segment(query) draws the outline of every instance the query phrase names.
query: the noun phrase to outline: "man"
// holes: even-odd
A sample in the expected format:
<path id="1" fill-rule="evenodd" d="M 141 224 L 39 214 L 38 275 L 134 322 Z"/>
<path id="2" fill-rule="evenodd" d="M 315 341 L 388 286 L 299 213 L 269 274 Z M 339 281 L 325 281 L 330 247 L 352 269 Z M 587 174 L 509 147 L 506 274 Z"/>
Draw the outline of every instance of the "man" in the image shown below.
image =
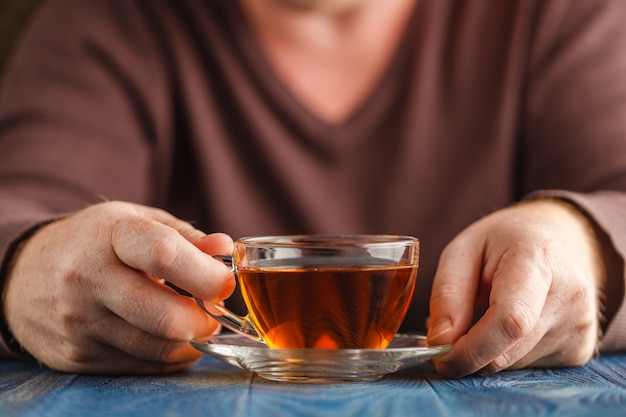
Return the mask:
<path id="1" fill-rule="evenodd" d="M 213 1 L 100 1 L 54 0 L 47 3 L 29 31 L 5 81 L 0 100 L 0 230 L 3 265 L 6 354 L 25 351 L 48 366 L 65 371 L 111 373 L 175 371 L 191 365 L 199 356 L 186 341 L 211 334 L 217 326 L 189 299 L 164 286 L 164 280 L 209 301 L 226 299 L 235 287 L 228 269 L 208 255 L 229 253 L 233 236 L 290 233 L 399 233 L 419 236 L 422 249 L 418 287 L 404 329 L 421 331 L 429 314 L 429 343 L 455 343 L 453 350 L 435 362 L 439 374 L 449 377 L 527 366 L 566 366 L 586 363 L 598 347 L 605 351 L 625 349 L 623 304 L 626 188 L 626 54 L 620 49 L 626 3 L 608 0 L 477 2 L 348 0 L 342 1 L 269 0 Z"/>

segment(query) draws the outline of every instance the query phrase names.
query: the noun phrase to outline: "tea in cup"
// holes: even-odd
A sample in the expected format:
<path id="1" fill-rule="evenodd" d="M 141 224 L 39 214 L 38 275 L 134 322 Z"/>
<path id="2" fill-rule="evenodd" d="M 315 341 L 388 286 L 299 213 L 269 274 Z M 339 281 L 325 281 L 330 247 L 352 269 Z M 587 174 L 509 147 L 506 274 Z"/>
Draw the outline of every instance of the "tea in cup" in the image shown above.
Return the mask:
<path id="1" fill-rule="evenodd" d="M 249 237 L 236 240 L 232 260 L 233 271 L 237 278 L 248 313 L 242 318 L 219 305 L 207 306 L 200 300 L 195 300 L 224 326 L 249 337 L 263 341 L 271 348 L 356 349 L 384 349 L 395 335 L 408 309 L 414 291 L 419 262 L 419 242 L 415 237 L 383 235 L 296 235 L 290 236 Z"/>

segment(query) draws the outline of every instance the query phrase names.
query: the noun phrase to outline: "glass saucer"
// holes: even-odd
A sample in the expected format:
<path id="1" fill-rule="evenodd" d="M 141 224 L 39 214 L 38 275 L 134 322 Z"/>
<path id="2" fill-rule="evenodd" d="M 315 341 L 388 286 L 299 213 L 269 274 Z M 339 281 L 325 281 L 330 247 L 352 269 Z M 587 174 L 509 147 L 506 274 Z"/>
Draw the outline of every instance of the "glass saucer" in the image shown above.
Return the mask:
<path id="1" fill-rule="evenodd" d="M 268 380 L 279 381 L 315 383 L 349 381 L 372 381 L 399 370 L 421 364 L 449 351 L 452 345 L 427 346 L 425 335 L 396 335 L 387 349 L 342 349 L 334 350 L 312 349 L 270 349 L 265 345 L 237 334 L 222 334 L 213 337 L 207 341 L 191 341 L 192 345 L 199 350 L 216 358 L 238 367 L 251 371 Z"/>

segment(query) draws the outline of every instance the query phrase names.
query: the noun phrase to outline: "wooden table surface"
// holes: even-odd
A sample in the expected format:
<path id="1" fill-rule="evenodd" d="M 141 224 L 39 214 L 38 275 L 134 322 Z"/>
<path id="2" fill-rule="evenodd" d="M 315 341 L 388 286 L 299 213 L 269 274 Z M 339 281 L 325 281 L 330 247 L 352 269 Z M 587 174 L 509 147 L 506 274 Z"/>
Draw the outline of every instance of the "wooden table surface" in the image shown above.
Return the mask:
<path id="1" fill-rule="evenodd" d="M 342 383 L 317 385 L 271 382 L 207 356 L 190 370 L 172 375 L 108 377 L 57 373 L 34 365 L 17 362 L 0 362 L 0 417 L 38 417 L 137 416 L 201 416 L 205 417 L 256 416 L 394 416 L 448 416 L 452 417 L 475 416 L 594 416 L 599 417 L 626 416 L 626 355 L 602 356 L 583 367 L 551 370 L 525 370 L 451 380 L 440 380 L 429 364 L 404 370 L 375 382 Z"/>

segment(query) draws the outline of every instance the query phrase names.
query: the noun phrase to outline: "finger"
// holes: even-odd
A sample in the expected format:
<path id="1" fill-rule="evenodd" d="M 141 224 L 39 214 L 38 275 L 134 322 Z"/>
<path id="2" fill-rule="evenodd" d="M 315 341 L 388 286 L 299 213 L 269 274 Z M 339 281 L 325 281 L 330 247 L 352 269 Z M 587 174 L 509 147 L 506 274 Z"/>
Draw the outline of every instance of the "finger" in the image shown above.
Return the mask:
<path id="1" fill-rule="evenodd" d="M 495 359 L 484 369 L 488 372 L 497 372 L 504 369 L 521 369 L 529 366 L 542 367 L 551 367 L 585 363 L 592 357 L 596 346 L 591 342 L 592 347 L 582 338 L 578 335 L 569 333 L 567 328 L 571 323 L 564 324 L 557 321 L 555 316 L 546 315 L 544 306 L 544 312 L 530 335 L 515 345 L 507 352 Z"/>
<path id="2" fill-rule="evenodd" d="M 233 241 L 231 237 L 224 233 L 213 233 L 208 235 L 197 229 L 190 223 L 182 220 L 163 210 L 151 207 L 143 206 L 138 206 L 137 209 L 146 211 L 144 215 L 172 228 L 179 232 L 183 237 L 191 242 L 205 253 L 213 255 L 228 255 L 232 253 L 233 249 Z"/>
<path id="3" fill-rule="evenodd" d="M 201 355 L 189 361 L 185 361 L 166 363 L 139 359 L 127 353 L 110 346 L 94 342 L 87 348 L 80 350 L 73 346 L 56 345 L 58 349 L 73 353 L 59 356 L 53 361 L 45 364 L 51 368 L 65 372 L 111 375 L 130 375 L 171 373 L 187 369 L 198 361 Z"/>
<path id="4" fill-rule="evenodd" d="M 139 375 L 164 374 L 178 372 L 189 368 L 199 361 L 200 357 L 190 362 L 168 363 L 152 362 L 139 360 L 120 351 L 112 351 L 106 354 L 107 361 L 96 361 L 86 370 L 81 372 L 92 374 L 113 375 Z"/>
<path id="5" fill-rule="evenodd" d="M 232 292 L 235 286 L 234 279 L 228 267 L 221 262 L 204 253 L 181 235 L 177 230 L 151 219 L 134 217 L 123 219 L 117 222 L 112 232 L 111 241 L 114 253 L 124 264 L 170 282 L 203 299 L 216 301 L 224 298 Z"/>
<path id="6" fill-rule="evenodd" d="M 185 354 L 176 357 L 176 362 L 163 362 L 140 359 L 105 343 L 100 343 L 97 339 L 89 337 L 85 331 L 68 335 L 52 333 L 46 335 L 37 358 L 40 362 L 53 369 L 65 372 L 99 374 L 137 374 L 171 372 L 184 369 L 194 364 L 201 355 Z"/>
<path id="7" fill-rule="evenodd" d="M 451 351 L 436 362 L 437 371 L 444 377 L 459 377 L 476 372 L 494 361 L 493 368 L 501 368 L 514 363 L 521 359 L 538 342 L 541 331 L 537 326 L 549 291 L 551 281 L 547 277 L 547 270 L 541 267 L 543 261 L 518 253 L 507 252 L 503 255 L 494 277 L 489 309 L 470 331 L 456 342 Z"/>
<path id="8" fill-rule="evenodd" d="M 165 210 L 148 206 L 132 205 L 133 209 L 137 210 L 137 214 L 147 218 L 155 220 L 176 230 L 184 237 L 189 240 L 202 239 L 206 234 L 193 226 L 191 223 L 178 218 Z"/>
<path id="9" fill-rule="evenodd" d="M 432 345 L 446 344 L 455 342 L 471 325 L 481 266 L 482 255 L 477 245 L 471 242 L 466 242 L 464 237 L 457 237 L 442 253 L 432 287 L 430 302 L 430 315 L 428 335 L 428 343 Z"/>
<path id="10" fill-rule="evenodd" d="M 199 238 L 192 238 L 191 242 L 203 252 L 212 255 L 230 255 L 233 251 L 233 242 L 229 235 L 221 233 L 212 233 L 214 234 L 205 235 Z"/>
<path id="11" fill-rule="evenodd" d="M 105 276 L 116 277 L 100 289 L 97 298 L 99 303 L 131 325 L 155 336 L 171 340 L 187 341 L 193 338 L 209 336 L 215 329 L 215 322 L 204 313 L 196 303 L 190 298 L 179 294 L 175 291 L 159 282 L 146 277 L 143 273 L 133 270 L 121 265 L 110 266 Z"/>
<path id="12" fill-rule="evenodd" d="M 121 318 L 113 314 L 109 315 L 95 323 L 88 332 L 92 339 L 123 352 L 134 358 L 148 362 L 168 364 L 189 363 L 199 359 L 201 352 L 191 346 L 187 340 L 182 341 L 167 339 L 155 336 L 131 325 Z"/>
<path id="13" fill-rule="evenodd" d="M 482 371 L 488 373 L 493 373 L 508 369 L 519 369 L 525 367 L 547 355 L 547 349 L 548 345 L 541 343 L 546 331 L 545 326 L 538 324 L 532 333 L 512 346 L 508 351 L 501 354 L 483 368 Z"/>

